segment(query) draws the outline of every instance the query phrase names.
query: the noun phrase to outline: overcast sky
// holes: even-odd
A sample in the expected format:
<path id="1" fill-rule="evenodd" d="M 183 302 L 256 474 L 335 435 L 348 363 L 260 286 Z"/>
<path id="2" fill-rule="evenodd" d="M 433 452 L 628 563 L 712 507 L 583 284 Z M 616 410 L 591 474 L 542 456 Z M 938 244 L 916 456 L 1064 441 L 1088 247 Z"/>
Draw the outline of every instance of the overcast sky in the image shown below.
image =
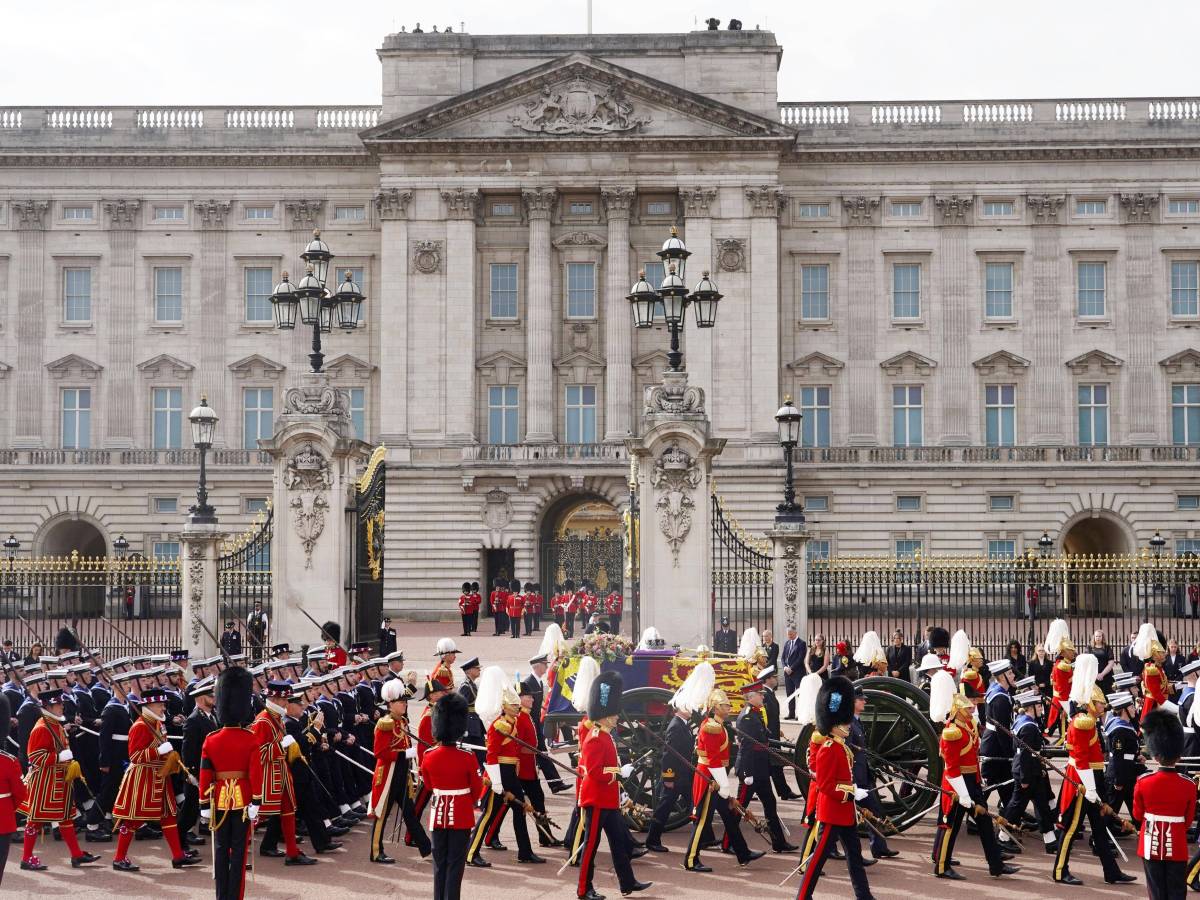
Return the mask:
<path id="1" fill-rule="evenodd" d="M 687 31 L 711 16 L 773 30 L 784 49 L 778 95 L 784 100 L 966 99 L 1051 97 L 1198 96 L 1200 87 L 1196 48 L 1200 25 L 1200 4 L 1192 0 L 999 0 L 867 0 L 817 3 L 800 0 L 640 0 L 594 0 L 593 30 L 598 33 Z M 173 0 L 87 0 L 8 1 L 0 35 L 0 105 L 278 104 L 379 103 L 379 66 L 374 52 L 386 34 L 419 21 L 426 31 L 449 24 L 476 34 L 585 32 L 587 0 L 437 0 L 427 3 L 368 0 L 208 0 L 202 3 Z"/>

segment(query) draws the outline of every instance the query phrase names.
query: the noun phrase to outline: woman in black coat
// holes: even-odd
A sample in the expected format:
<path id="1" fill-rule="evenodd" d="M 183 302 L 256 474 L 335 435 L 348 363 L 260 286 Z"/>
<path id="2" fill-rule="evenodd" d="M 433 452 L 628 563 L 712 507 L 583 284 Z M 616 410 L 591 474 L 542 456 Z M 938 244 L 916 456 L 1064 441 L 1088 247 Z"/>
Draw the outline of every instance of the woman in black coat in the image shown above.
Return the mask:
<path id="1" fill-rule="evenodd" d="M 1035 647 L 1034 657 L 1029 660 L 1027 666 L 1027 675 L 1034 676 L 1039 689 L 1043 696 L 1049 696 L 1051 692 L 1051 673 L 1054 663 L 1054 659 L 1046 654 L 1044 647 L 1040 644 Z"/>
<path id="2" fill-rule="evenodd" d="M 1014 678 L 1018 680 L 1027 676 L 1027 659 L 1023 653 L 1021 642 L 1015 639 L 1010 641 L 1008 645 L 1007 658 L 1014 674 Z"/>
<path id="3" fill-rule="evenodd" d="M 764 668 L 777 666 L 780 650 L 780 646 L 774 641 L 772 629 L 766 628 L 762 633 L 761 639 L 763 648 L 766 655 L 766 664 Z"/>
<path id="4" fill-rule="evenodd" d="M 886 648 L 885 653 L 887 664 L 888 674 L 892 677 L 908 681 L 911 680 L 910 671 L 913 660 L 912 648 L 905 644 L 903 632 L 898 629 L 893 633 L 891 644 Z"/>

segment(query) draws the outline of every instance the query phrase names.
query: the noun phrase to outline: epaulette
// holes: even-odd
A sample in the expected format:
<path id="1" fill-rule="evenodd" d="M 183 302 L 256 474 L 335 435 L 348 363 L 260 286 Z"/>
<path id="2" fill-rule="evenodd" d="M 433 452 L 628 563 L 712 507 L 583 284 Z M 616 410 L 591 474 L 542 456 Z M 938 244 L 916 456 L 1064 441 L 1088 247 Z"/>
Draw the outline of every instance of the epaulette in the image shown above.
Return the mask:
<path id="1" fill-rule="evenodd" d="M 704 726 L 704 730 L 706 733 L 713 734 L 721 733 L 724 731 L 724 727 L 718 722 L 710 719 L 705 721 Z"/>
<path id="2" fill-rule="evenodd" d="M 952 723 L 945 726 L 941 736 L 943 740 L 952 741 L 958 741 L 962 736 L 962 730 L 955 724 Z"/>
<path id="3" fill-rule="evenodd" d="M 1147 662 L 1144 667 L 1143 672 L 1145 674 L 1156 674 L 1158 671 L 1158 667 L 1152 662 Z"/>
<path id="4" fill-rule="evenodd" d="M 502 717 L 494 722 L 493 727 L 502 734 L 508 735 L 512 733 L 514 725 Z"/>
<path id="5" fill-rule="evenodd" d="M 391 716 L 383 716 L 376 722 L 376 730 L 379 731 L 390 732 L 394 730 L 395 724 Z"/>
<path id="6" fill-rule="evenodd" d="M 1072 726 L 1079 730 L 1093 730 L 1096 725 L 1096 721 L 1093 716 L 1085 712 L 1080 712 L 1072 720 Z"/>
<path id="7" fill-rule="evenodd" d="M 1073 664 L 1065 660 L 1061 659 L 1056 663 L 1056 668 L 1062 671 L 1073 671 Z"/>
<path id="8" fill-rule="evenodd" d="M 814 729 L 810 738 L 810 743 L 815 744 L 819 744 L 825 742 L 825 736 L 815 729 Z"/>

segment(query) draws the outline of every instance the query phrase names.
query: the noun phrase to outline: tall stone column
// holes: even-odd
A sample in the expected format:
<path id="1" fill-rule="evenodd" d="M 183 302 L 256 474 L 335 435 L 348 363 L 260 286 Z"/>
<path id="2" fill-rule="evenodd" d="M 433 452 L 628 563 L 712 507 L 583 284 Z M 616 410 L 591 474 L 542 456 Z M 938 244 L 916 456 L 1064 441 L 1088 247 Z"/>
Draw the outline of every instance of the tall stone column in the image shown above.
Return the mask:
<path id="1" fill-rule="evenodd" d="M 766 534 L 772 540 L 774 565 L 773 576 L 774 596 L 772 627 L 773 632 L 778 635 L 785 635 L 788 626 L 795 625 L 800 637 L 807 642 L 811 640 L 808 630 L 808 608 L 807 575 L 805 548 L 809 537 L 804 531 L 802 522 L 795 524 L 780 522 Z"/>
<path id="2" fill-rule="evenodd" d="M 750 246 L 751 290 L 750 357 L 753 361 L 750 371 L 751 383 L 750 433 L 753 438 L 774 442 L 778 439 L 773 418 L 782 398 L 780 391 L 780 369 L 779 234 L 778 221 L 780 213 L 786 208 L 786 197 L 777 187 L 766 185 L 745 190 L 752 217 Z"/>
<path id="3" fill-rule="evenodd" d="M 710 423 L 704 408 L 704 394 L 698 387 L 688 386 L 686 372 L 666 372 L 663 383 L 646 388 L 641 436 L 627 440 L 637 481 L 640 501 L 640 573 L 641 625 L 657 627 L 667 641 L 688 649 L 709 642 L 712 629 L 711 540 L 712 529 L 710 495 L 712 459 L 724 449 L 725 440 L 710 438 Z"/>
<path id="4" fill-rule="evenodd" d="M 1031 195 L 1026 197 L 1027 208 L 1033 229 L 1031 352 L 1033 371 L 1030 380 L 1032 396 L 1033 430 L 1030 443 L 1040 445 L 1061 444 L 1065 442 L 1063 405 L 1066 388 L 1066 373 L 1062 357 L 1062 336 L 1064 315 L 1061 309 L 1061 290 L 1058 217 L 1065 198 L 1060 195 Z"/>
<path id="5" fill-rule="evenodd" d="M 109 224 L 110 256 L 107 267 L 107 300 L 111 313 L 99 318 L 97 328 L 108 333 L 101 341 L 109 346 L 109 362 L 105 376 L 105 430 L 104 447 L 118 449 L 132 448 L 136 442 L 137 417 L 117 414 L 118 410 L 126 409 L 134 396 L 134 369 L 135 328 L 138 318 L 135 307 L 136 287 L 136 230 L 141 202 L 137 200 L 117 199 L 102 202 Z"/>
<path id="6" fill-rule="evenodd" d="M 368 307 L 377 327 L 380 350 L 379 358 L 387 360 L 380 368 L 380 440 L 389 446 L 406 444 L 408 440 L 409 339 L 408 335 L 409 307 L 408 207 L 414 194 L 409 190 L 391 187 L 381 190 L 374 202 L 381 225 L 381 277 L 378 303 Z"/>
<path id="7" fill-rule="evenodd" d="M 716 189 L 705 187 L 694 187 L 680 190 L 681 207 L 685 225 L 683 238 L 692 255 L 687 261 L 686 278 L 689 289 L 694 287 L 704 271 L 709 271 L 720 289 L 722 280 L 714 270 L 711 207 L 717 196 Z M 685 363 L 688 374 L 688 381 L 703 390 L 707 399 L 710 416 L 715 421 L 718 416 L 717 407 L 719 400 L 714 389 L 713 376 L 713 353 L 714 329 L 697 329 L 693 313 L 686 318 L 684 332 Z M 718 329 L 721 321 L 720 306 L 718 305 Z"/>
<path id="8" fill-rule="evenodd" d="M 839 409 L 847 408 L 849 426 L 846 440 L 849 445 L 864 446 L 878 444 L 878 362 L 876 346 L 877 310 L 881 304 L 870 300 L 877 295 L 876 272 L 877 259 L 876 244 L 877 217 L 880 201 L 877 197 L 854 196 L 842 198 L 841 203 L 847 227 L 847 253 L 848 295 L 845 302 L 848 340 L 848 356 L 844 389 L 846 396 L 839 401 Z"/>
<path id="9" fill-rule="evenodd" d="M 226 535 L 218 524 L 195 524 L 188 522 L 180 535 L 182 547 L 181 594 L 182 598 L 181 646 L 189 651 L 189 658 L 194 659 L 210 657 L 220 652 L 218 646 L 203 626 L 207 625 L 211 631 L 221 619 L 223 612 L 219 607 L 218 578 L 218 564 L 219 548 Z"/>
<path id="10" fill-rule="evenodd" d="M 626 296 L 631 283 L 629 228 L 630 211 L 636 195 L 632 188 L 612 187 L 600 191 L 607 218 L 607 249 L 604 308 L 606 373 L 605 397 L 606 401 L 605 420 L 606 424 L 605 441 L 624 441 L 632 432 L 633 385 L 632 372 L 632 321 Z"/>
<path id="11" fill-rule="evenodd" d="M 446 422 L 447 437 L 450 442 L 474 443 L 476 430 L 476 330 L 475 285 L 476 279 L 475 218 L 480 195 L 475 191 L 460 188 L 440 194 L 446 205 L 446 306 L 445 351 L 447 379 Z"/>
<path id="12" fill-rule="evenodd" d="M 353 505 L 357 462 L 363 458 L 365 445 L 353 438 L 348 394 L 333 387 L 325 374 L 306 372 L 301 376 L 300 385 L 285 392 L 283 412 L 276 419 L 273 438 L 259 443 L 271 454 L 274 463 L 273 506 L 276 516 L 272 546 L 272 584 L 275 618 L 273 635 L 296 646 L 317 640 L 316 630 L 301 609 L 318 622 L 334 621 L 342 625 L 344 635 L 351 632 L 345 586 L 348 564 L 348 529 L 353 526 L 343 511 Z"/>
<path id="13" fill-rule="evenodd" d="M 942 296 L 939 325 L 941 336 L 941 380 L 942 404 L 941 445 L 968 445 L 971 438 L 971 394 L 972 374 L 968 350 L 968 335 L 975 308 L 968 299 L 974 295 L 968 256 L 967 219 L 974 198 L 953 196 L 933 198 L 941 219 L 940 238 L 940 257 Z"/>
<path id="14" fill-rule="evenodd" d="M 49 204 L 45 199 L 13 202 L 12 207 L 16 226 L 19 232 L 18 281 L 16 332 L 16 373 L 13 397 L 16 404 L 15 427 L 13 431 L 13 447 L 18 448 L 40 448 L 47 444 L 43 431 L 44 344 L 47 318 L 46 305 L 44 242 L 44 220 Z M 61 303 L 61 298 L 55 298 L 54 303 Z"/>
<path id="15" fill-rule="evenodd" d="M 1168 439 L 1167 435 L 1159 435 L 1156 428 L 1156 405 L 1142 399 L 1156 396 L 1155 377 L 1154 342 L 1156 319 L 1144 312 L 1155 307 L 1153 270 L 1155 265 L 1152 226 L 1159 201 L 1158 195 L 1137 194 L 1120 194 L 1123 218 L 1126 228 L 1125 253 L 1126 301 L 1120 308 L 1125 321 L 1120 324 L 1128 338 L 1128 395 L 1135 401 L 1126 407 L 1129 413 L 1128 442 L 1132 444 L 1152 445 Z"/>
<path id="16" fill-rule="evenodd" d="M 554 421 L 553 360 L 554 330 L 552 296 L 552 248 L 550 234 L 550 220 L 557 198 L 556 189 L 540 187 L 521 192 L 528 220 L 529 259 L 526 283 L 527 308 L 526 313 L 526 443 L 549 443 L 554 441 Z"/>
<path id="17" fill-rule="evenodd" d="M 194 202 L 194 207 L 200 227 L 200 301 L 194 308 L 200 339 L 198 343 L 199 360 L 194 371 L 194 398 L 185 398 L 185 408 L 203 394 L 214 409 L 224 410 L 223 417 L 240 415 L 241 399 L 230 396 L 226 389 L 228 373 L 226 369 L 225 338 L 229 322 L 242 322 L 246 316 L 242 307 L 244 300 L 240 291 L 233 297 L 228 296 L 227 285 L 228 267 L 226 220 L 231 208 L 231 201 L 211 200 Z M 293 284 L 300 279 L 299 273 L 292 271 Z"/>

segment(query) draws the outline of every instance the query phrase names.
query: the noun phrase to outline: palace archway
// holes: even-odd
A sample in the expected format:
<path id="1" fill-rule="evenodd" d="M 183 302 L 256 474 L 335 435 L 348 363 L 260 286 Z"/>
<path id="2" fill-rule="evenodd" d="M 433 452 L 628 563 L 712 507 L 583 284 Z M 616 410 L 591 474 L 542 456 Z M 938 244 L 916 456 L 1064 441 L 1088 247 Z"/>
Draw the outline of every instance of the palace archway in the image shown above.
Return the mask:
<path id="1" fill-rule="evenodd" d="M 619 510 L 605 498 L 590 494 L 575 494 L 561 498 L 549 506 L 543 517 L 539 537 L 539 570 L 543 596 L 549 597 L 568 579 L 577 585 L 587 580 L 600 595 L 614 589 L 623 590 L 624 560 L 623 527 Z"/>

